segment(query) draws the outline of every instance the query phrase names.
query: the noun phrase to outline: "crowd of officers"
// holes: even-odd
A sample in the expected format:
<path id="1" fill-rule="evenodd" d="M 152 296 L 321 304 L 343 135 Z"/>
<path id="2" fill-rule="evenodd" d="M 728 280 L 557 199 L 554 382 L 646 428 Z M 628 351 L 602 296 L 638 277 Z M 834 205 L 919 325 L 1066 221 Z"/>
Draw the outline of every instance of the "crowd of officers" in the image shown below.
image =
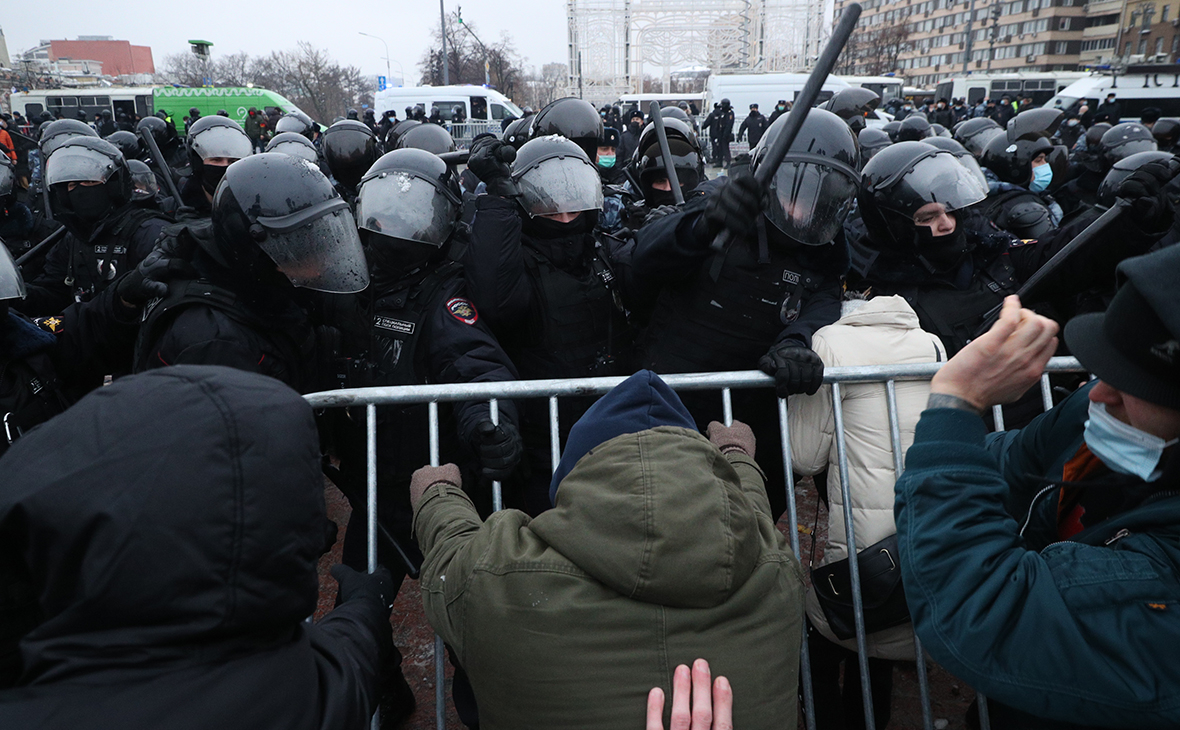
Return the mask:
<path id="1" fill-rule="evenodd" d="M 255 136 L 220 114 L 191 119 L 185 137 L 157 116 L 104 138 L 80 120 L 46 121 L 39 130 L 40 179 L 31 184 L 14 161 L 0 156 L 0 363 L 1 450 L 112 377 L 179 364 L 219 364 L 272 376 L 302 393 L 352 387 L 626 375 L 642 368 L 668 373 L 761 369 L 773 377 L 779 397 L 818 391 L 825 365 L 811 348 L 812 333 L 839 318 L 845 292 L 902 295 L 952 355 L 988 326 L 991 314 L 1107 208 L 1125 207 L 1116 227 L 1060 259 L 1022 301 L 1058 321 L 1105 307 L 1120 260 L 1174 243 L 1177 122 L 1094 124 L 1067 150 L 1060 110 L 1033 109 L 1013 115 L 1005 126 L 982 116 L 939 130 L 918 110 L 883 129 L 865 128 L 878 97 L 865 89 L 849 89 L 813 110 L 764 191 L 753 178 L 790 117 L 784 106 L 764 125 L 742 125 L 754 145 L 719 178 L 706 179 L 706 159 L 690 116 L 676 106 L 661 110 L 670 156 L 684 201 L 677 204 L 654 123 L 636 110 L 622 132 L 585 100 L 563 98 L 460 151 L 445 128 L 421 119 L 342 119 L 323 130 L 299 111 L 279 118 L 261 154 Z M 442 407 L 441 461 L 461 464 L 473 501 L 487 514 L 491 480 L 503 481 L 504 503 L 536 515 L 550 507 L 549 413 L 545 401 L 501 401 L 495 416 L 485 401 Z M 413 542 L 408 486 L 412 471 L 430 461 L 425 404 L 378 409 L 379 556 L 396 575 L 416 577 L 423 557 Z M 364 567 L 365 414 L 337 409 L 320 415 L 325 471 L 355 506 L 344 562 Z M 21 672 L 14 644 L 35 618 L 10 590 L 0 651 L 0 686 L 13 684 Z M 734 394 L 736 412 L 771 444 L 779 426 L 773 400 L 744 390 Z M 701 428 L 720 417 L 720 399 L 686 394 L 684 400 Z M 776 516 L 785 510 L 782 464 L 767 458 L 768 492 Z M 565 397 L 558 413 L 562 438 L 590 401 Z"/>

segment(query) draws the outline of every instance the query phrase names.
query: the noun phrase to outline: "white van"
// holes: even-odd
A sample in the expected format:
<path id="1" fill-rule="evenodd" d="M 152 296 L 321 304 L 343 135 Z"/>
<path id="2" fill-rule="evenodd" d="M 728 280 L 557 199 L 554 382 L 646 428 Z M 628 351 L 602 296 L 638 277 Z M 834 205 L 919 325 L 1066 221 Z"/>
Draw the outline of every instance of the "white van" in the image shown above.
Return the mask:
<path id="1" fill-rule="evenodd" d="M 841 76 L 840 78 L 851 86 L 869 89 L 880 96 L 882 105 L 894 99 L 902 99 L 904 95 L 904 79 L 900 77 L 874 76 Z"/>
<path id="2" fill-rule="evenodd" d="M 729 99 L 738 123 L 748 114 L 750 104 L 757 103 L 761 113 L 768 115 L 772 112 L 778 100 L 785 100 L 793 104 L 810 75 L 801 73 L 774 73 L 770 74 L 714 74 L 709 77 L 702 114 L 708 114 L 716 103 L 725 98 Z M 816 103 L 824 102 L 837 92 L 851 87 L 848 83 L 835 76 L 828 76 L 823 85 Z"/>
<path id="3" fill-rule="evenodd" d="M 1072 83 L 1044 104 L 1045 107 L 1067 110 L 1080 99 L 1086 99 L 1092 112 L 1112 91 L 1120 104 L 1122 121 L 1137 121 L 1145 108 L 1155 107 L 1161 110 L 1163 117 L 1180 117 L 1180 66 L 1157 66 L 1129 66 L 1125 75 L 1094 75 Z"/>
<path id="4" fill-rule="evenodd" d="M 449 86 L 433 86 L 389 88 L 374 95 L 374 107 L 378 119 L 387 110 L 395 111 L 399 119 L 405 119 L 405 108 L 420 105 L 424 108 L 426 115 L 430 116 L 437 110 L 442 119 L 448 122 L 452 120 L 452 110 L 457 106 L 462 107 L 468 122 L 494 122 L 497 128 L 504 118 L 520 118 L 524 113 L 512 101 L 496 90 L 474 85 L 453 85 Z"/>

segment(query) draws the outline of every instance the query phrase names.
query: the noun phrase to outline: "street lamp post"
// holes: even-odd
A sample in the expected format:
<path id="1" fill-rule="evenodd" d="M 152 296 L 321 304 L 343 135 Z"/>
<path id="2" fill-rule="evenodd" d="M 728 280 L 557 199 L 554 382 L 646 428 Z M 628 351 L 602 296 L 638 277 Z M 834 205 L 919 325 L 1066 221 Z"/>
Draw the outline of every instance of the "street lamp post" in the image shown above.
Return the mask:
<path id="1" fill-rule="evenodd" d="M 386 74 L 387 83 L 391 76 L 390 69 L 390 63 L 388 45 L 384 39 L 364 32 L 358 32 L 360 35 L 372 38 L 381 41 L 385 47 L 386 53 L 384 60 L 386 60 L 387 70 L 387 76 Z"/>

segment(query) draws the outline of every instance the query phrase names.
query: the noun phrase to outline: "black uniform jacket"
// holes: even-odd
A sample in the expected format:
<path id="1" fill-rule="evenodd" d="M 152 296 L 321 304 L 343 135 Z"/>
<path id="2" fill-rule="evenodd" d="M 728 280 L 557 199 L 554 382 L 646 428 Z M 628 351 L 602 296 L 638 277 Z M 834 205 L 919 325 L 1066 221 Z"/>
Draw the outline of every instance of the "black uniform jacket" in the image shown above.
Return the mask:
<path id="1" fill-rule="evenodd" d="M 67 412 L 21 439 L 0 461 L 5 483 L 0 499 L 0 558 L 19 561 L 34 578 L 43 621 L 21 641 L 24 669 L 18 687 L 0 692 L 0 727 L 84 730 L 91 728 L 270 728 L 365 728 L 375 702 L 377 666 L 393 646 L 386 610 L 377 596 L 348 600 L 317 624 L 304 623 L 317 606 L 317 560 L 325 546 L 325 514 L 319 447 L 312 409 L 294 391 L 272 379 L 227 368 L 188 366 L 155 371 L 123 379 L 86 397 Z"/>

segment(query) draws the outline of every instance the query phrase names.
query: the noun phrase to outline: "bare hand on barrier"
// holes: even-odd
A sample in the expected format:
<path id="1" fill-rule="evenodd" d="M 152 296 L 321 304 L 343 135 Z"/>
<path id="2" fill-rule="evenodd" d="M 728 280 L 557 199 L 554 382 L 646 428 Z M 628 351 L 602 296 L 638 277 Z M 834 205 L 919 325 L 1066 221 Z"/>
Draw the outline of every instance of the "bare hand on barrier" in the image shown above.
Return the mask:
<path id="1" fill-rule="evenodd" d="M 685 665 L 679 665 L 675 671 L 673 681 L 673 695 L 669 730 L 733 730 L 732 714 L 733 700 L 732 690 L 726 677 L 718 677 L 712 682 L 708 663 L 703 659 L 697 659 L 691 670 Z M 662 718 L 665 697 L 662 688 L 652 688 L 648 696 L 646 730 L 664 730 Z"/>
<path id="2" fill-rule="evenodd" d="M 1048 360 L 1056 350 L 1058 325 L 1052 320 L 1022 308 L 1018 296 L 1007 296 L 999 318 L 987 332 L 971 342 L 946 363 L 931 380 L 931 394 L 944 394 L 962 399 L 981 411 L 994 405 L 1014 402 L 1038 381 Z"/>
<path id="3" fill-rule="evenodd" d="M 424 493 L 430 486 L 442 482 L 448 483 L 458 489 L 462 487 L 462 480 L 459 468 L 454 464 L 449 463 L 439 466 L 425 466 L 418 469 L 412 474 L 410 486 L 410 497 L 412 507 L 416 506 Z"/>
<path id="4" fill-rule="evenodd" d="M 754 459 L 756 448 L 756 438 L 749 426 L 735 419 L 729 427 L 715 421 L 709 423 L 706 433 L 709 440 L 723 453 L 729 453 L 733 451 L 739 451 Z"/>

